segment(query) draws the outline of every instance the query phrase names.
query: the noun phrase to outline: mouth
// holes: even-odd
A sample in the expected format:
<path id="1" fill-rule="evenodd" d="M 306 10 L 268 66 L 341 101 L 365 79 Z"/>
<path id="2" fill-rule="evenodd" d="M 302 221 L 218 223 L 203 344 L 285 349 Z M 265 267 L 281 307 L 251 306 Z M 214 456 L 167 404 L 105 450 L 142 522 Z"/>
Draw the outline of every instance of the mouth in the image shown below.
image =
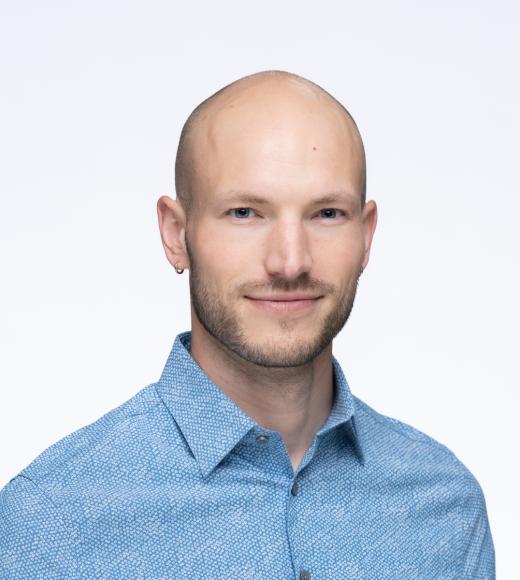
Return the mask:
<path id="1" fill-rule="evenodd" d="M 255 307 L 265 312 L 275 314 L 287 314 L 300 312 L 309 310 L 315 307 L 316 303 L 324 296 L 318 296 L 310 297 L 302 295 L 298 296 L 297 295 L 288 297 L 284 296 L 262 297 L 256 297 L 244 296 Z"/>

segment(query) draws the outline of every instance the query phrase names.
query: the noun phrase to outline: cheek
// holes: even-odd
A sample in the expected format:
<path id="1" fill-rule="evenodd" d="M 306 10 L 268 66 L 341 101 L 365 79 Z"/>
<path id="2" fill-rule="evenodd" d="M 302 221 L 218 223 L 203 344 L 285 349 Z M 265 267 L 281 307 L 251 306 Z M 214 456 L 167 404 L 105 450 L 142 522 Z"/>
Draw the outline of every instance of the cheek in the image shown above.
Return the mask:
<path id="1" fill-rule="evenodd" d="M 361 239 L 357 236 L 342 236 L 335 239 L 331 238 L 325 239 L 315 239 L 314 250 L 314 262 L 316 271 L 337 278 L 350 278 L 351 274 L 361 265 L 363 254 L 363 244 Z"/>
<path id="2" fill-rule="evenodd" d="M 236 232 L 230 232 L 224 228 L 220 228 L 209 225 L 201 225 L 193 237 L 192 245 L 198 268 L 202 277 L 213 285 L 228 293 L 237 280 L 247 278 L 254 269 L 255 263 L 260 262 L 259 250 L 260 244 L 252 242 L 248 237 Z"/>

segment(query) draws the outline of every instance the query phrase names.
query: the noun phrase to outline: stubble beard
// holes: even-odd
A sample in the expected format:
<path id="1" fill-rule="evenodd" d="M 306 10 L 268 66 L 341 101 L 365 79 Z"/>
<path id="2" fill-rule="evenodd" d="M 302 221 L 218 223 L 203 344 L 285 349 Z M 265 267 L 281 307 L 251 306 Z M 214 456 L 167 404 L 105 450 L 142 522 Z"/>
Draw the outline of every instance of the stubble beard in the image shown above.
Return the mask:
<path id="1" fill-rule="evenodd" d="M 318 332 L 309 340 L 287 340 L 290 336 L 290 322 L 279 320 L 280 328 L 287 332 L 280 342 L 272 341 L 262 344 L 254 344 L 247 337 L 236 313 L 231 306 L 226 303 L 218 293 L 210 289 L 210 285 L 205 283 L 192 252 L 188 249 L 190 261 L 190 293 L 192 306 L 201 324 L 205 330 L 225 347 L 246 361 L 264 367 L 295 367 L 304 365 L 314 360 L 342 329 L 350 316 L 354 303 L 361 271 L 357 272 L 350 281 L 345 292 L 321 322 Z M 279 278 L 272 282 L 272 290 L 299 290 L 304 291 L 310 288 L 308 277 L 302 277 L 292 283 Z"/>

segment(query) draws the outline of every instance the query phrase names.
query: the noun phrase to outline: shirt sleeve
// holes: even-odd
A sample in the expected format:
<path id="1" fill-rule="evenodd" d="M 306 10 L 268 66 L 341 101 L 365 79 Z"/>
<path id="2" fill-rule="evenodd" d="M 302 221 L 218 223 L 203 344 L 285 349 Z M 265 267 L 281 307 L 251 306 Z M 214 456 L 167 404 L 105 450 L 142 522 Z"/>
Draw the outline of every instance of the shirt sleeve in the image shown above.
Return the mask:
<path id="1" fill-rule="evenodd" d="M 76 578 L 81 576 L 72 552 L 77 541 L 77 537 L 73 530 L 66 524 L 57 508 L 46 494 L 32 481 L 24 476 L 18 475 L 7 484 L 0 492 L 0 578 L 13 580 L 22 579 L 26 580 L 34 578 L 47 579 Z"/>
<path id="2" fill-rule="evenodd" d="M 463 579 L 471 580 L 495 580 L 496 576 L 495 571 L 495 551 L 488 519 L 486 505 L 483 493 L 479 485 L 475 482 L 475 493 L 474 495 L 472 525 L 470 531 L 467 536 L 467 547 Z"/>

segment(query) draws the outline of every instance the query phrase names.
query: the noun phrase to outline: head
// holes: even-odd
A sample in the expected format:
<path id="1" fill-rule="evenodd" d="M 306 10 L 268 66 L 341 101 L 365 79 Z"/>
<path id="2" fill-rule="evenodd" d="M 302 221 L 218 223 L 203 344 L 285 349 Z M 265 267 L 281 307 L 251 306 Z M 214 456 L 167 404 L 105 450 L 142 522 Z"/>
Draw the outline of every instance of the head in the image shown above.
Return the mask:
<path id="1" fill-rule="evenodd" d="M 267 71 L 244 77 L 220 90 L 198 106 L 189 117 L 181 134 L 176 163 L 176 201 L 163 195 L 158 202 L 159 225 L 166 254 L 172 265 L 189 269 L 193 327 L 198 326 L 227 349 L 253 364 L 270 367 L 294 367 L 309 363 L 329 345 L 350 316 L 360 275 L 367 264 L 378 213 L 374 201 L 366 202 L 366 171 L 363 144 L 355 123 L 344 107 L 322 88 L 301 77 L 281 71 Z"/>

